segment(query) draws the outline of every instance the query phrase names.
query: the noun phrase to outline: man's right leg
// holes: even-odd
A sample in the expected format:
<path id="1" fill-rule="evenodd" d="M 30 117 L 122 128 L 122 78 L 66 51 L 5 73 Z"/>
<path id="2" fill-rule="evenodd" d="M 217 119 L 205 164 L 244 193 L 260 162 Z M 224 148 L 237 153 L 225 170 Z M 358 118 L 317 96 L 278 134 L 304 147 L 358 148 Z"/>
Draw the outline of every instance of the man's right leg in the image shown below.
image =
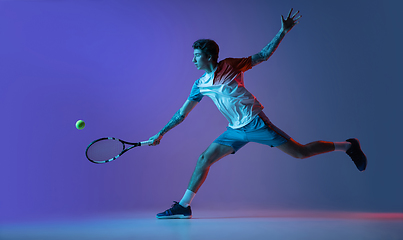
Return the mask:
<path id="1" fill-rule="evenodd" d="M 200 156 L 197 162 L 196 166 L 189 183 L 187 190 L 180 203 L 176 202 L 172 205 L 172 207 L 164 212 L 157 214 L 157 218 L 191 218 L 191 211 L 190 204 L 194 196 L 204 182 L 208 174 L 210 168 L 212 164 L 213 164 L 222 158 L 234 152 L 234 150 L 232 147 L 216 143 L 212 143 Z"/>
<path id="2" fill-rule="evenodd" d="M 234 150 L 232 147 L 216 143 L 212 143 L 200 156 L 198 160 L 194 171 L 191 178 L 187 189 L 195 193 L 196 193 L 204 182 L 206 178 L 210 168 L 210 166 L 222 158 L 234 152 Z"/>

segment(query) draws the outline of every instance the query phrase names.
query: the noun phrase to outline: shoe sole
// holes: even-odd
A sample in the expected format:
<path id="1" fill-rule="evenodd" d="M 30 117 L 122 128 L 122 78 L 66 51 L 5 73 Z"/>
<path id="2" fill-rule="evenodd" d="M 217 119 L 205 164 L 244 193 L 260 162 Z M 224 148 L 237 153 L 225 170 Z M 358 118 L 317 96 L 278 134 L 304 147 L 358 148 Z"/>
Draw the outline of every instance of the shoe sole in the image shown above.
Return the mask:
<path id="1" fill-rule="evenodd" d="M 188 219 L 192 218 L 192 215 L 187 216 L 183 215 L 173 215 L 169 216 L 155 216 L 159 219 Z"/>

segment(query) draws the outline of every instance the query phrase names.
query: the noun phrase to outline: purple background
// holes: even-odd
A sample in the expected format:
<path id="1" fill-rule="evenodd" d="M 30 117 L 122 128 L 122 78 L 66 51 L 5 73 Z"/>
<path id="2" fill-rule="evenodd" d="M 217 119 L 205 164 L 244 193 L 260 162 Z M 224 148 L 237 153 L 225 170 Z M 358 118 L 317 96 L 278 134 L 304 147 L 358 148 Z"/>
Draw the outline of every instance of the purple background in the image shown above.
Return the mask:
<path id="1" fill-rule="evenodd" d="M 245 57 L 256 53 L 269 43 L 280 28 L 280 14 L 286 15 L 291 7 L 301 11 L 302 21 L 286 37 L 270 60 L 245 73 L 245 85 L 265 107 L 265 112 L 274 123 L 301 144 L 317 140 L 342 141 L 351 137 L 358 137 L 369 160 L 368 170 L 360 174 L 346 154 L 337 152 L 301 160 L 295 159 L 274 148 L 252 143 L 213 166 L 207 179 L 193 201 L 193 210 L 210 209 L 277 209 L 395 212 L 403 212 L 403 183 L 401 150 L 403 86 L 402 62 L 401 1 L 192 1 L 0 1 L 0 109 L 1 115 L 0 222 L 76 217 L 100 214 L 141 211 L 149 209 L 163 211 L 175 200 L 179 201 L 185 191 L 199 154 L 225 129 L 227 122 L 209 98 L 205 98 L 182 124 L 167 134 L 159 147 L 144 147 L 129 152 L 119 160 L 103 165 L 95 165 L 86 160 L 84 153 L 86 147 L 92 140 L 108 135 L 131 141 L 146 140 L 160 130 L 185 101 L 195 80 L 204 73 L 194 68 L 192 43 L 199 38 L 212 38 L 221 46 L 220 59 L 228 57 Z M 74 123 L 81 118 L 88 124 L 83 130 L 77 130 Z"/>

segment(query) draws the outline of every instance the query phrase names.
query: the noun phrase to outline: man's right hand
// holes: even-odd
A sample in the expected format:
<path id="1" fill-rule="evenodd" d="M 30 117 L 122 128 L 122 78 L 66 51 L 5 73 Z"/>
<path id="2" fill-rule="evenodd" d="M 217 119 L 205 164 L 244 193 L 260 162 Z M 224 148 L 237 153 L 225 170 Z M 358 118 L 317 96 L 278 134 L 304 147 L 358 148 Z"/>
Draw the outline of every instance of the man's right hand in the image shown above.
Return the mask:
<path id="1" fill-rule="evenodd" d="M 152 141 L 152 144 L 149 146 L 155 146 L 160 144 L 160 141 L 162 138 L 164 136 L 159 133 L 157 133 L 157 134 L 149 138 L 149 141 Z"/>

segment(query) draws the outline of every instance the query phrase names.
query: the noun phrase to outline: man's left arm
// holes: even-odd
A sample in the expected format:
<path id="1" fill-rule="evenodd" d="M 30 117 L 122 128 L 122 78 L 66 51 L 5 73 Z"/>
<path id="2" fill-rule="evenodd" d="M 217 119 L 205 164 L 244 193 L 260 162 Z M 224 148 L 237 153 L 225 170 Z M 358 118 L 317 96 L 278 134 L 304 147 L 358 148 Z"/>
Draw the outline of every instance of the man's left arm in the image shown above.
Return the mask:
<path id="1" fill-rule="evenodd" d="M 263 48 L 260 52 L 254 55 L 252 55 L 252 67 L 255 66 L 264 61 L 267 61 L 270 57 L 273 54 L 284 37 L 295 25 L 299 23 L 300 22 L 296 22 L 303 16 L 297 16 L 299 17 L 295 18 L 299 12 L 298 10 L 291 18 L 291 16 L 293 9 L 291 9 L 286 19 L 282 16 L 281 17 L 282 22 L 282 26 L 280 30 L 277 34 L 268 45 Z"/>

